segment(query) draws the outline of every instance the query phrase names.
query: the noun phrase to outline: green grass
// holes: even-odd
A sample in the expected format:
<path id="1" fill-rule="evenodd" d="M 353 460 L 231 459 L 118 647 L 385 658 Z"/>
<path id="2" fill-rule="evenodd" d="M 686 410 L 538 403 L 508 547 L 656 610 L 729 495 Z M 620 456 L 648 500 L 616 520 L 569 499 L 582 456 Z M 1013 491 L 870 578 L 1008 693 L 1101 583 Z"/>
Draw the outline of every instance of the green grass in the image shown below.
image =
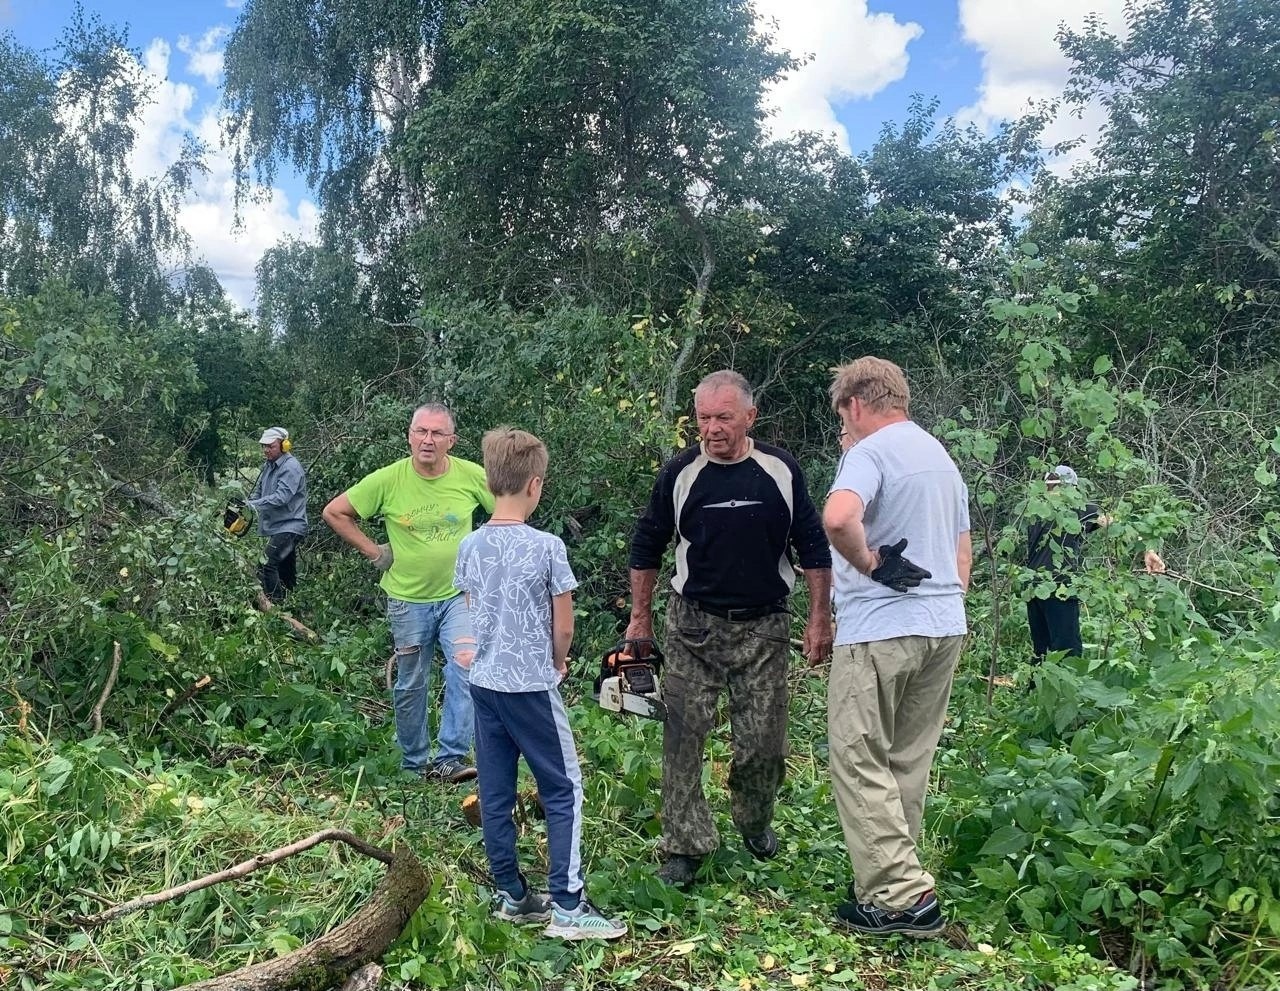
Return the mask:
<path id="1" fill-rule="evenodd" d="M 693 891 L 682 895 L 655 880 L 661 726 L 617 718 L 577 697 L 571 707 L 587 782 L 584 854 L 591 897 L 631 925 L 629 936 L 610 945 L 565 945 L 491 919 L 481 832 L 465 823 L 459 806 L 470 787 L 420 784 L 398 774 L 387 715 L 362 664 L 316 688 L 348 714 L 340 726 L 333 717 L 241 730 L 205 725 L 219 760 L 200 760 L 109 736 L 79 743 L 44 742 L 33 724 L 4 726 L 0 779 L 6 849 L 0 915 L 0 982 L 26 989 L 172 987 L 293 949 L 343 920 L 375 886 L 382 867 L 342 847 L 319 847 L 249 876 L 90 930 L 73 925 L 74 916 L 215 871 L 328 826 L 343 826 L 379 843 L 411 843 L 433 878 L 430 895 L 386 960 L 385 986 L 449 988 L 869 988 L 1126 988 L 1134 982 L 1075 947 L 1007 933 L 998 940 L 971 891 L 941 876 L 941 893 L 954 919 L 945 939 L 926 943 L 864 940 L 839 930 L 831 916 L 850 874 L 824 763 L 825 707 L 822 681 L 796 667 L 793 695 L 792 752 L 775 819 L 782 846 L 778 859 L 762 864 L 743 852 L 727 816 L 728 731 L 723 725 L 709 743 L 706 783 L 724 841 Z M 522 860 L 531 879 L 545 877 L 545 826 L 525 809 L 519 817 Z M 339 731 L 361 757 L 340 768 L 302 759 Z M 218 703 L 210 698 L 202 715 L 211 720 Z"/>

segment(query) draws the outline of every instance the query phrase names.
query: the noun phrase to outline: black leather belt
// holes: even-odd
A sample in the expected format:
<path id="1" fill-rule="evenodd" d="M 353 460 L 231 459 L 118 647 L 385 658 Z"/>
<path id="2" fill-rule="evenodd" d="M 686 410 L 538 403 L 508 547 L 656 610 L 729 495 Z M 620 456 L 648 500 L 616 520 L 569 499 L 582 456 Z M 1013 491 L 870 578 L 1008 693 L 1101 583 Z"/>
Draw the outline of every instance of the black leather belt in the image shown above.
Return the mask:
<path id="1" fill-rule="evenodd" d="M 766 605 L 738 608 L 727 608 L 701 602 L 686 597 L 685 601 L 698 610 L 713 616 L 730 621 L 750 621 L 760 619 L 774 614 L 787 612 L 785 600 L 780 600 Z"/>

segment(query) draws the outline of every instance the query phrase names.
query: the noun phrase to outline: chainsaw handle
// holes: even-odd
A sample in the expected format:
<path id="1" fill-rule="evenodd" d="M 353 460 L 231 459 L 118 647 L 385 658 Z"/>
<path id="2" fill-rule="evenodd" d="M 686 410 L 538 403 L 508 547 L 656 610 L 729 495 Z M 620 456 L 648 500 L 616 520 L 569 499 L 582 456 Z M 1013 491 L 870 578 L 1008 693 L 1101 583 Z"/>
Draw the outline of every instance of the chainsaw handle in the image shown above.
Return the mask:
<path id="1" fill-rule="evenodd" d="M 661 652 L 655 638 L 651 637 L 629 639 L 625 638 L 612 648 L 610 652 L 638 659 L 643 659 L 653 656 L 661 657 Z"/>

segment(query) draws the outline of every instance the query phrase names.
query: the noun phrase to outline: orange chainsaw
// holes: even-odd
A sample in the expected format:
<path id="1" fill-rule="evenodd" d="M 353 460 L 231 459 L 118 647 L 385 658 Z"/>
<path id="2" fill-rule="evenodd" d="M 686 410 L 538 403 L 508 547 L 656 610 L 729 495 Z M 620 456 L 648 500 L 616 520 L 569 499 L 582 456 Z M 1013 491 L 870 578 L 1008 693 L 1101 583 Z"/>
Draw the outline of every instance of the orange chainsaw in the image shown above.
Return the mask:
<path id="1" fill-rule="evenodd" d="M 664 657 L 653 639 L 622 640 L 602 656 L 600 675 L 596 678 L 593 689 L 593 698 L 606 710 L 621 713 L 629 713 L 660 721 L 666 719 L 666 707 L 662 700 L 658 676 Z"/>

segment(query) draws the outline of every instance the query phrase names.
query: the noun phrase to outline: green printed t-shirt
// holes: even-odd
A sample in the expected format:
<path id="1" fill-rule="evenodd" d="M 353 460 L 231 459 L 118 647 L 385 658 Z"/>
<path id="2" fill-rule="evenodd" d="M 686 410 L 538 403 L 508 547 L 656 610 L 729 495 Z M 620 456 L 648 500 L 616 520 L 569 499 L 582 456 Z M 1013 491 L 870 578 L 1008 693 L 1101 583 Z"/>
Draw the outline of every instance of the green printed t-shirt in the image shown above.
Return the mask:
<path id="1" fill-rule="evenodd" d="M 483 467 L 466 460 L 450 456 L 448 472 L 430 480 L 416 473 L 409 457 L 370 473 L 346 491 L 350 502 L 362 520 L 382 514 L 394 556 L 393 566 L 381 577 L 380 586 L 388 595 L 399 600 L 418 603 L 442 601 L 459 594 L 452 583 L 460 541 L 472 530 L 473 512 L 478 506 L 491 513 L 494 508 L 494 498 L 487 488 Z"/>

